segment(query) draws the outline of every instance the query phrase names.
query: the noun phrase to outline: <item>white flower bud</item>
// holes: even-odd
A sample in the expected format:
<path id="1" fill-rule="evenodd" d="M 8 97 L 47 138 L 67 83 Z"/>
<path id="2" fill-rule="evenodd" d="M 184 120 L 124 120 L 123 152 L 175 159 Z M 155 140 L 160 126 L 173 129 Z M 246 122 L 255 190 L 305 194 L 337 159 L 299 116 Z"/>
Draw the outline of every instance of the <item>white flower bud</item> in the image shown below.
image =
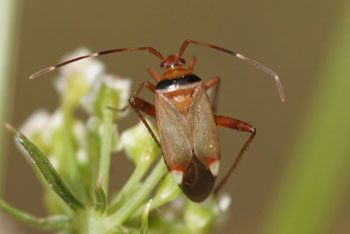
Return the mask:
<path id="1" fill-rule="evenodd" d="M 68 85 L 70 84 L 70 80 L 79 77 L 84 78 L 78 81 L 81 82 L 85 82 L 82 85 L 90 87 L 96 78 L 97 79 L 104 71 L 104 64 L 96 59 L 94 58 L 89 58 L 81 61 L 78 61 L 63 67 L 59 69 L 60 72 L 55 84 L 56 89 L 61 93 L 68 89 Z M 63 57 L 62 61 L 66 61 L 66 60 L 86 55 L 92 52 L 85 48 L 77 48 L 74 52 L 70 53 Z"/>
<path id="2" fill-rule="evenodd" d="M 86 111 L 90 114 L 94 114 L 101 115 L 101 111 L 109 105 L 116 109 L 121 109 L 129 103 L 127 101 L 130 94 L 130 89 L 131 83 L 130 79 L 126 79 L 115 76 L 109 75 L 104 75 L 97 79 L 94 83 L 91 91 L 87 95 L 83 97 L 81 101 L 82 105 Z M 117 116 L 123 116 L 127 113 L 121 111 L 117 113 Z M 111 103 L 106 103 L 105 100 L 112 97 L 113 99 Z"/>

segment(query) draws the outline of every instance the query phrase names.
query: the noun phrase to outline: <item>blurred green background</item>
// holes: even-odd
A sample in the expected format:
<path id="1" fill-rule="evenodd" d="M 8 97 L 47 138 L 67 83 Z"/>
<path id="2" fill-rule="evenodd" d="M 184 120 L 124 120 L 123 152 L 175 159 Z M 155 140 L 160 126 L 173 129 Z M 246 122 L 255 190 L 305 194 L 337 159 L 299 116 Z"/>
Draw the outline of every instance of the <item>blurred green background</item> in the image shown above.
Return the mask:
<path id="1" fill-rule="evenodd" d="M 64 54 L 82 46 L 87 47 L 94 51 L 117 48 L 144 46 L 152 46 L 164 54 L 177 53 L 184 39 L 192 39 L 235 50 L 270 67 L 279 74 L 286 93 L 286 104 L 280 102 L 273 78 L 238 59 L 216 51 L 196 46 L 189 46 L 185 54 L 187 60 L 194 55 L 199 59 L 195 71 L 205 82 L 217 74 L 222 77 L 217 113 L 234 117 L 252 123 L 257 129 L 257 135 L 240 166 L 223 190 L 232 196 L 232 203 L 227 221 L 215 233 L 276 234 L 294 233 L 317 234 L 325 233 L 346 234 L 350 229 L 350 156 L 350 68 L 350 6 L 349 1 L 333 0 L 305 1 L 208 1 L 86 1 L 80 0 L 44 1 L 36 0 L 26 1 L 2 0 L 0 4 L 3 12 L 1 19 L 1 54 L 1 104 L 7 104 L 7 115 L 2 108 L 0 117 L 18 127 L 32 113 L 39 108 L 54 109 L 58 102 L 53 83 L 56 71 L 36 80 L 29 80 L 28 76 L 40 69 L 57 63 Z M 39 216 L 45 215 L 41 195 L 42 189 L 30 167 L 2 128 L 1 167 L 2 195 L 10 204 Z M 145 70 L 151 66 L 159 71 L 159 60 L 142 51 L 101 57 L 109 72 L 133 79 L 133 89 L 144 80 L 152 81 Z M 243 133 L 220 129 L 220 140 L 222 144 L 222 161 L 221 176 L 227 170 L 248 135 Z M 132 164 L 122 157 L 116 156 L 113 161 L 112 187 L 118 188 L 131 172 Z M 0 211 L 0 233 L 39 233 L 34 229 L 30 229 Z M 120 128 L 125 129 L 138 121 L 136 116 L 131 113 L 129 118 L 120 122 Z M 5 231 L 2 222 L 10 222 L 10 230 Z M 145 92 L 144 97 L 153 102 L 152 96 Z"/>

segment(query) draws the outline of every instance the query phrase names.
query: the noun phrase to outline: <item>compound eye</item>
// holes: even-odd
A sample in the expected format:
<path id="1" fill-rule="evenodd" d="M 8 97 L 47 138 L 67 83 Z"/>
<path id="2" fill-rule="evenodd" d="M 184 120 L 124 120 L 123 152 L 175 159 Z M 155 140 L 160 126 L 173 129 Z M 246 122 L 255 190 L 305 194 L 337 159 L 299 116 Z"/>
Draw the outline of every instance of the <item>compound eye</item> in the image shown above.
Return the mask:
<path id="1" fill-rule="evenodd" d="M 161 62 L 160 67 L 162 68 L 166 68 L 167 66 L 167 65 L 166 61 L 162 61 L 164 62 Z"/>
<path id="2" fill-rule="evenodd" d="M 181 58 L 178 60 L 181 65 L 182 63 L 182 65 L 186 63 L 184 59 L 182 58 Z"/>

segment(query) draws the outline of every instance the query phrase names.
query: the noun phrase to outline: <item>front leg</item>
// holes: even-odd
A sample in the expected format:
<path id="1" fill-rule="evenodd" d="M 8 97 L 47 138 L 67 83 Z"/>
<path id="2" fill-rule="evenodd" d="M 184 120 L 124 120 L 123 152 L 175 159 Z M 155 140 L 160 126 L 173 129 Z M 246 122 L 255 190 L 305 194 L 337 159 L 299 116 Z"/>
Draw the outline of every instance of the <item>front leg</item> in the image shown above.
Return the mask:
<path id="1" fill-rule="evenodd" d="M 149 82 L 142 82 L 139 86 L 134 95 L 134 97 L 137 97 L 145 86 L 147 88 L 153 93 L 155 93 L 156 86 L 153 84 Z M 122 112 L 126 111 L 129 106 L 130 105 L 126 105 L 126 106 L 119 110 L 119 111 L 123 111 Z"/>
<path id="2" fill-rule="evenodd" d="M 213 117 L 215 117 L 216 125 L 219 126 L 223 127 L 251 133 L 251 135 L 250 136 L 241 149 L 239 153 L 227 174 L 225 176 L 215 189 L 213 194 L 217 194 L 221 188 L 225 183 L 233 172 L 237 167 L 244 154 L 248 147 L 252 142 L 256 134 L 256 128 L 251 125 L 247 123 L 233 118 L 222 116 L 217 116 L 217 115 Z"/>
<path id="3" fill-rule="evenodd" d="M 156 113 L 154 105 L 153 105 L 146 101 L 142 99 L 135 97 L 130 97 L 129 99 L 129 103 L 145 126 L 151 135 L 152 137 L 159 147 L 160 149 L 160 144 L 158 139 L 157 138 L 154 133 L 141 111 L 154 118 L 156 118 Z"/>

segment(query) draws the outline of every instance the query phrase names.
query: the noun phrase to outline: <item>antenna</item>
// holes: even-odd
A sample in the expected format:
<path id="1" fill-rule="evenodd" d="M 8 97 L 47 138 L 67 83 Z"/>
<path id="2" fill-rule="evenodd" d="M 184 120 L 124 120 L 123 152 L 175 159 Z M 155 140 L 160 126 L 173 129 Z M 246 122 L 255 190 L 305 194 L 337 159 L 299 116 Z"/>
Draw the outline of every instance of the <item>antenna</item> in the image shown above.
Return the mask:
<path id="1" fill-rule="evenodd" d="M 133 51 L 146 50 L 153 54 L 162 60 L 164 59 L 160 52 L 151 47 L 139 47 L 135 48 L 127 48 L 117 49 L 102 51 L 83 56 L 82 56 L 68 60 L 54 66 L 48 67 L 37 72 L 31 75 L 29 78 L 32 79 L 36 78 L 42 75 L 52 71 L 58 68 L 71 63 L 88 58 L 100 56 L 109 54 L 122 52 L 127 51 Z"/>
<path id="2" fill-rule="evenodd" d="M 282 85 L 278 75 L 272 70 L 256 61 L 236 52 L 226 49 L 213 45 L 196 41 L 192 40 L 186 40 L 183 44 L 180 50 L 179 55 L 181 58 L 183 54 L 188 45 L 191 43 L 202 46 L 211 48 L 227 53 L 247 62 L 251 64 L 261 70 L 274 77 L 275 79 L 275 83 L 276 83 L 280 98 L 282 102 L 285 102 L 285 97 Z"/>

